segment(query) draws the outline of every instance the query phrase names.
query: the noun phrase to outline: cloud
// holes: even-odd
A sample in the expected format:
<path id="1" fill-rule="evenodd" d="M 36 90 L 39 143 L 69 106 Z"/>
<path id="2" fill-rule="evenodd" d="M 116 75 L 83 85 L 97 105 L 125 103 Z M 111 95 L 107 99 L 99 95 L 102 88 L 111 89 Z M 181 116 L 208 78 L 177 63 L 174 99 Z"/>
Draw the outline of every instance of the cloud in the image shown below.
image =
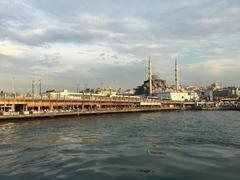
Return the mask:
<path id="1" fill-rule="evenodd" d="M 209 60 L 201 62 L 190 64 L 183 66 L 181 71 L 183 71 L 184 82 L 185 84 L 191 82 L 195 84 L 195 85 L 199 83 L 207 85 L 214 81 L 224 83 L 222 84 L 229 85 L 239 85 L 239 82 L 235 81 L 240 74 L 240 64 L 238 59 L 211 59 L 213 60 Z M 225 78 L 228 77 L 227 79 Z"/>
<path id="2" fill-rule="evenodd" d="M 47 76 L 46 81 L 60 86 L 74 83 L 73 79 L 77 81 L 90 79 L 94 87 L 101 80 L 109 81 L 116 80 L 123 86 L 135 85 L 145 79 L 145 61 L 150 55 L 153 60 L 154 70 L 170 83 L 173 83 L 173 63 L 171 58 L 172 54 L 178 54 L 181 71 L 182 82 L 187 83 L 206 84 L 221 78 L 224 82 L 239 83 L 237 78 L 240 67 L 236 65 L 239 61 L 240 45 L 240 26 L 239 22 L 240 14 L 240 0 L 221 0 L 217 1 L 207 0 L 183 0 L 163 1 L 147 0 L 143 1 L 133 0 L 112 1 L 106 0 L 99 1 L 95 0 L 56 0 L 46 1 L 32 0 L 12 1 L 0 1 L 0 65 L 3 69 L 0 73 L 6 77 L 10 77 L 14 74 L 23 77 L 28 81 L 29 77 Z M 132 78 L 127 80 L 127 75 Z"/>
<path id="3" fill-rule="evenodd" d="M 59 65 L 61 57 L 61 55 L 59 54 L 53 54 L 51 55 L 45 54 L 43 59 L 42 59 L 38 61 L 39 63 L 39 65 L 50 67 L 56 66 Z"/>
<path id="4" fill-rule="evenodd" d="M 197 69 L 201 69 L 201 72 L 203 72 L 209 75 L 214 76 L 223 76 L 229 73 L 231 73 L 238 72 L 238 71 L 240 67 L 240 63 L 238 63 L 238 60 L 232 59 L 216 59 L 214 60 L 210 60 L 202 62 L 200 62 L 192 64 L 186 65 L 186 68 L 192 71 L 196 71 Z"/>

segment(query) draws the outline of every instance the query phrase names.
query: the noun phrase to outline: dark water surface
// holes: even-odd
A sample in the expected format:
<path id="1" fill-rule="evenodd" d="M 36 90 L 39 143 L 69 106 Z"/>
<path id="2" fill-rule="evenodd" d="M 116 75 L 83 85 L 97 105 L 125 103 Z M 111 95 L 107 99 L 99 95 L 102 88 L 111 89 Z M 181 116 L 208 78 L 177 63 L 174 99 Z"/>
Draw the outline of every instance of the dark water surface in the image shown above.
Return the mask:
<path id="1" fill-rule="evenodd" d="M 113 179 L 163 179 L 216 180 L 240 180 L 240 112 L 229 111 L 225 112 L 202 112 L 170 112 L 115 114 L 110 115 L 84 116 L 76 118 L 65 118 L 6 123 L 0 122 L 0 180 L 23 179 L 21 180 L 36 179 L 100 179 L 104 180 Z"/>

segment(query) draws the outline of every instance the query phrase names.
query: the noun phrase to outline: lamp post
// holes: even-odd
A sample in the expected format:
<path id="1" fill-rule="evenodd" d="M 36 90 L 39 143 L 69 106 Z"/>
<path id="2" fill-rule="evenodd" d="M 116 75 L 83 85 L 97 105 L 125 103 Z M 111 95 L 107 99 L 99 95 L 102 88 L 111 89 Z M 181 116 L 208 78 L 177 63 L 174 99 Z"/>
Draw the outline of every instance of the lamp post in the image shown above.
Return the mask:
<path id="1" fill-rule="evenodd" d="M 35 81 L 32 81 L 32 111 L 34 111 L 34 93 L 35 85 Z"/>
<path id="2" fill-rule="evenodd" d="M 39 83 L 39 93 L 41 97 L 42 94 L 42 83 L 40 78 Z"/>
<path id="3" fill-rule="evenodd" d="M 14 96 L 15 94 L 15 77 L 13 77 L 12 80 L 12 92 Z"/>
<path id="4" fill-rule="evenodd" d="M 4 112 L 6 112 L 6 93 L 4 91 Z"/>
<path id="5" fill-rule="evenodd" d="M 41 100 L 40 107 L 40 111 L 42 111 L 42 83 L 40 78 L 39 83 L 39 92 Z"/>

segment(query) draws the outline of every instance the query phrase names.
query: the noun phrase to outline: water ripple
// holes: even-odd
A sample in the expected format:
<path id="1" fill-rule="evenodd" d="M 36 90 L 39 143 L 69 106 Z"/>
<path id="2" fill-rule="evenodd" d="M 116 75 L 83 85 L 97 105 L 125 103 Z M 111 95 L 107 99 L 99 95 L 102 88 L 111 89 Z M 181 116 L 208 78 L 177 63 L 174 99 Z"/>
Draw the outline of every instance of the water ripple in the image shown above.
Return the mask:
<path id="1" fill-rule="evenodd" d="M 48 121 L 43 121 L 39 120 L 17 123 L 0 123 L 0 179 L 59 179 L 162 179 L 191 179 L 202 180 L 223 179 L 238 180 L 240 176 L 240 125 L 239 112 L 177 112 L 122 114 L 118 114 L 72 118 L 52 119 Z"/>

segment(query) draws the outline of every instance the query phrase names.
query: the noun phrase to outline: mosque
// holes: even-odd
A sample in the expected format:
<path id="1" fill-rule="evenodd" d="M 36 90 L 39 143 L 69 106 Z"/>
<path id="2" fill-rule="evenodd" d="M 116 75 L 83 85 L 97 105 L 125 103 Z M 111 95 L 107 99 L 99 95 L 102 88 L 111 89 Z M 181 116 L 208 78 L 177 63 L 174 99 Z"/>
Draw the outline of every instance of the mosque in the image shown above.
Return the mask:
<path id="1" fill-rule="evenodd" d="M 175 63 L 175 84 L 173 88 L 169 88 L 166 83 L 166 80 L 161 79 L 158 75 L 152 75 L 152 67 L 150 58 L 149 56 L 148 67 L 148 80 L 144 81 L 142 85 L 137 87 L 136 90 L 136 95 L 147 96 L 157 98 L 163 100 L 183 101 L 198 100 L 199 98 L 196 92 L 189 92 L 180 87 L 179 81 L 178 66 L 177 58 L 176 56 Z"/>

